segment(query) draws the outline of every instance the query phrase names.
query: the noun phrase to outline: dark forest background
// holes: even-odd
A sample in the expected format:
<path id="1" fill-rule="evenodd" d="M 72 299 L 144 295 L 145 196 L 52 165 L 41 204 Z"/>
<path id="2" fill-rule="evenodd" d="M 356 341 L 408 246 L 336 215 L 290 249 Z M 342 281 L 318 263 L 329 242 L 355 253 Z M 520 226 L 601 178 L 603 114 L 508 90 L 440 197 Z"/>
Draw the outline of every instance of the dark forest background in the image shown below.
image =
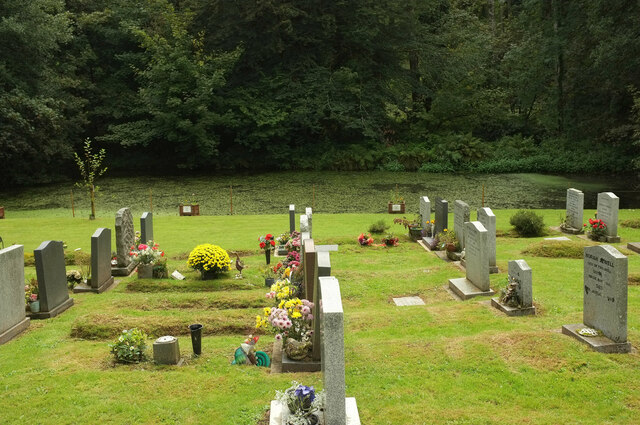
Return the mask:
<path id="1" fill-rule="evenodd" d="M 1 0 L 0 5 L 0 180 L 3 186 L 53 181 L 76 174 L 72 151 L 79 151 L 85 138 L 106 149 L 111 174 L 172 174 L 184 172 L 218 173 L 288 169 L 509 172 L 514 171 L 620 173 L 634 169 L 640 150 L 640 1 L 573 0 L 334 0 L 281 1 L 127 0 Z"/>

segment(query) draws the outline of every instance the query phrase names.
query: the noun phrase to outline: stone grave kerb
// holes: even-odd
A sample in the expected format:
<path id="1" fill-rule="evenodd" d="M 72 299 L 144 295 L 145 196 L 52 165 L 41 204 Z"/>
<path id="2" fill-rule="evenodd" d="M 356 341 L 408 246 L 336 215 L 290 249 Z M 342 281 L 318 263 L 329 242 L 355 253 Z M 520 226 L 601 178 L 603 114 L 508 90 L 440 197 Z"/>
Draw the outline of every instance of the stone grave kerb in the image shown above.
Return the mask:
<path id="1" fill-rule="evenodd" d="M 69 299 L 66 272 L 64 250 L 62 241 L 44 241 L 34 251 L 34 257 L 39 290 L 40 312 L 30 314 L 31 319 L 42 319 L 54 317 L 61 313 L 73 305 L 73 299 Z"/>

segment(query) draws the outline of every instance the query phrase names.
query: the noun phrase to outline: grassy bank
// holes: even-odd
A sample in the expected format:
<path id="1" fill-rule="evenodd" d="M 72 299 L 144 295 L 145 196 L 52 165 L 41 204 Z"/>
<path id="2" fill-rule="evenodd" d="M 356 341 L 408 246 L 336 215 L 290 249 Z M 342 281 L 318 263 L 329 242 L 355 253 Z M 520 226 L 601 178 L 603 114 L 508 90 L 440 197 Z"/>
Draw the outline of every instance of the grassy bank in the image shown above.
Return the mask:
<path id="1" fill-rule="evenodd" d="M 490 277 L 495 291 L 505 286 L 507 261 L 524 257 L 533 269 L 533 295 L 539 314 L 535 317 L 509 318 L 486 305 L 487 298 L 458 302 L 444 289 L 448 278 L 464 276 L 463 272 L 403 237 L 397 248 L 359 247 L 355 237 L 379 218 L 391 223 L 393 216 L 378 214 L 314 214 L 314 235 L 317 243 L 340 243 L 340 251 L 331 255 L 333 274 L 339 279 L 344 303 L 347 395 L 356 397 L 363 424 L 482 424 L 527 423 L 634 424 L 640 414 L 640 357 L 636 350 L 626 355 L 598 354 L 559 332 L 562 325 L 581 322 L 582 315 L 582 260 L 575 258 L 573 245 L 565 250 L 542 250 L 543 238 L 519 238 L 510 233 L 509 218 L 515 210 L 495 210 L 499 235 L 497 249 L 499 273 Z M 276 390 L 286 388 L 292 379 L 322 388 L 321 374 L 272 375 L 262 368 L 229 366 L 233 352 L 251 329 L 265 291 L 259 270 L 265 259 L 258 251 L 257 237 L 267 232 L 278 233 L 288 228 L 286 213 L 265 215 L 181 217 L 161 215 L 154 218 L 156 239 L 168 255 L 169 271 L 176 269 L 187 275 L 188 281 L 139 281 L 134 277 L 121 279 L 117 287 L 106 294 L 74 294 L 75 306 L 57 318 L 33 322 L 22 336 L 0 347 L 0 381 L 4 390 L 0 407 L 0 423 L 71 423 L 258 424 Z M 43 213 L 27 212 L 0 222 L 5 243 L 22 243 L 29 252 L 46 239 L 64 239 L 70 249 L 89 250 L 89 238 L 97 226 L 113 227 L 113 215 L 95 220 L 45 217 Z M 107 345 L 120 328 L 140 326 L 156 337 L 167 332 L 178 336 L 186 364 L 181 367 L 156 366 L 151 363 L 128 366 L 113 366 Z M 218 244 L 229 250 L 242 252 L 249 267 L 240 289 L 231 274 L 207 285 L 186 267 L 185 253 L 204 241 Z M 640 285 L 629 285 L 628 320 L 629 340 L 636 347 L 640 342 Z M 205 327 L 202 357 L 192 358 L 186 325 L 200 321 Z M 419 295 L 426 306 L 396 308 L 390 300 L 393 296 Z M 640 229 L 619 227 L 623 242 L 640 240 Z M 556 226 L 564 211 L 541 210 L 548 226 Z M 640 273 L 640 256 L 629 253 L 629 273 L 637 277 Z M 262 335 L 257 348 L 270 353 L 272 336 Z M 620 221 L 637 217 L 636 211 L 621 210 Z M 390 229 L 400 236 L 404 229 L 393 224 Z M 27 266 L 26 275 L 35 276 L 35 269 Z M 576 246 L 583 243 L 571 235 Z"/>

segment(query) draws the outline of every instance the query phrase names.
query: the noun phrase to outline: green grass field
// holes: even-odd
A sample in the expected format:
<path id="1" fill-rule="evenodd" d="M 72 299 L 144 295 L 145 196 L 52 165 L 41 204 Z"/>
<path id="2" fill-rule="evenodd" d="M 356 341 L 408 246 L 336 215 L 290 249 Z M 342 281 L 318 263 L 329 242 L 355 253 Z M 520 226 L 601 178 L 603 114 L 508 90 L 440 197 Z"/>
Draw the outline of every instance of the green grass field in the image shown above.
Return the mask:
<path id="1" fill-rule="evenodd" d="M 495 291 L 505 286 L 508 260 L 524 258 L 533 269 L 533 291 L 537 317 L 508 318 L 486 304 L 487 298 L 458 302 L 445 289 L 448 278 L 465 276 L 463 272 L 401 236 L 400 247 L 358 247 L 356 237 L 381 217 L 391 224 L 394 216 L 379 214 L 313 214 L 315 243 L 339 243 L 340 251 L 331 255 L 333 275 L 340 281 L 344 307 L 347 395 L 357 397 L 362 424 L 637 424 L 640 411 L 640 357 L 636 349 L 625 355 L 599 354 L 560 332 L 562 324 L 582 322 L 582 259 L 536 257 L 522 251 L 540 252 L 541 238 L 519 238 L 510 233 L 509 218 L 515 210 L 496 210 L 498 234 L 497 252 L 500 273 L 490 277 Z M 29 330 L 0 348 L 0 423 L 74 424 L 78 423 L 201 424 L 254 425 L 260 423 L 276 390 L 287 388 L 292 379 L 322 388 L 321 374 L 271 374 L 264 368 L 230 366 L 232 354 L 255 324 L 255 316 L 266 303 L 260 269 L 265 257 L 258 252 L 257 237 L 267 232 L 280 233 L 288 228 L 288 217 L 284 214 L 184 217 L 161 215 L 154 218 L 154 236 L 168 255 L 169 271 L 176 269 L 187 275 L 187 282 L 164 280 L 138 282 L 135 276 L 121 279 L 116 288 L 104 294 L 73 294 L 76 305 L 55 319 L 32 321 Z M 44 211 L 13 214 L 0 222 L 0 233 L 6 244 L 20 243 L 29 253 L 45 239 L 64 240 L 70 249 L 90 249 L 90 236 L 97 227 L 113 227 L 113 212 L 94 221 L 57 217 Z M 121 329 L 138 326 L 155 337 L 169 332 L 178 336 L 185 365 L 181 367 L 157 366 L 150 362 L 132 366 L 114 365 L 107 345 Z M 197 243 L 215 243 L 231 251 L 241 251 L 248 266 L 243 282 L 234 281 L 232 274 L 207 284 L 186 267 L 186 255 Z M 628 335 L 633 346 L 640 345 L 640 256 L 625 250 L 629 257 Z M 203 355 L 193 359 L 187 325 L 198 322 L 204 324 Z M 395 307 L 392 296 L 419 295 L 426 306 Z M 640 229 L 618 227 L 623 243 L 640 240 Z M 556 226 L 564 211 L 540 210 L 548 226 Z M 272 335 L 262 335 L 257 349 L 271 352 Z M 637 211 L 621 210 L 620 221 L 637 217 Z M 400 236 L 405 230 L 394 224 L 390 229 Z M 26 276 L 35 276 L 34 267 L 26 267 Z"/>

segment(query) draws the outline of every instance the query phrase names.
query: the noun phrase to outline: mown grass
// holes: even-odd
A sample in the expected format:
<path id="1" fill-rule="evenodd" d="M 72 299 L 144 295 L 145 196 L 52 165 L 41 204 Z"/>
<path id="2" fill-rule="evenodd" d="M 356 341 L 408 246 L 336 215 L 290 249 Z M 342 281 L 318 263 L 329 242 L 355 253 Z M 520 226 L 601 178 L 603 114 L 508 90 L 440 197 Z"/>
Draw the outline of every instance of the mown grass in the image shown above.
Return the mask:
<path id="1" fill-rule="evenodd" d="M 516 210 L 495 210 L 499 234 L 497 247 L 499 274 L 491 275 L 492 288 L 498 290 L 505 284 L 507 261 L 524 257 L 533 270 L 533 294 L 539 313 L 536 317 L 509 318 L 486 305 L 486 298 L 462 302 L 454 300 L 445 288 L 447 279 L 465 275 L 454 264 L 444 262 L 408 240 L 400 226 L 390 225 L 402 242 L 397 248 L 359 247 L 355 237 L 380 218 L 391 224 L 393 216 L 378 214 L 314 214 L 314 235 L 317 243 L 340 243 L 340 251 L 331 255 L 333 274 L 339 279 L 344 303 L 347 395 L 356 397 L 363 424 L 487 424 L 526 423 L 635 424 L 640 413 L 640 357 L 637 350 L 625 355 L 598 354 L 559 332 L 562 325 L 582 321 L 582 259 L 531 256 L 522 253 L 527 247 L 548 244 L 541 238 L 511 238 L 509 218 Z M 184 217 L 160 216 L 154 219 L 156 239 L 167 253 L 169 270 L 179 270 L 189 278 L 184 282 L 123 278 L 115 289 L 103 294 L 74 294 L 75 306 L 57 318 L 34 322 L 24 334 L 0 347 L 0 381 L 3 393 L 0 423 L 42 422 L 49 424 L 85 423 L 258 424 L 276 390 L 286 388 L 292 379 L 322 388 L 321 374 L 272 375 L 264 368 L 229 366 L 233 352 L 252 327 L 265 291 L 260 271 L 265 259 L 257 249 L 257 237 L 267 232 L 277 233 L 289 227 L 285 211 L 281 215 L 218 217 Z M 4 241 L 23 243 L 30 252 L 44 239 L 64 239 L 71 249 L 89 250 L 89 238 L 97 226 L 111 227 L 114 219 L 18 218 L 10 217 L 1 223 Z M 136 325 L 155 335 L 170 333 L 177 335 L 186 364 L 181 367 L 156 366 L 151 363 L 126 366 L 112 364 L 107 345 L 121 329 Z M 202 282 L 187 268 L 184 253 L 203 241 L 241 252 L 248 267 L 243 281 L 234 280 L 234 271 L 214 282 Z M 629 286 L 628 339 L 637 347 L 640 337 L 640 285 Z M 204 324 L 203 355 L 193 359 L 187 325 L 196 322 Z M 392 304 L 392 296 L 420 295 L 427 305 L 399 308 Z M 640 275 L 639 255 L 629 254 L 630 281 L 635 283 Z M 639 229 L 619 228 L 623 243 L 640 240 Z M 562 210 L 542 210 L 547 225 L 555 226 Z M 271 335 L 262 335 L 257 348 L 270 353 Z M 621 210 L 621 220 L 634 218 L 635 211 Z M 587 242 L 570 235 L 574 246 Z M 26 267 L 27 276 L 35 276 L 34 267 Z"/>

